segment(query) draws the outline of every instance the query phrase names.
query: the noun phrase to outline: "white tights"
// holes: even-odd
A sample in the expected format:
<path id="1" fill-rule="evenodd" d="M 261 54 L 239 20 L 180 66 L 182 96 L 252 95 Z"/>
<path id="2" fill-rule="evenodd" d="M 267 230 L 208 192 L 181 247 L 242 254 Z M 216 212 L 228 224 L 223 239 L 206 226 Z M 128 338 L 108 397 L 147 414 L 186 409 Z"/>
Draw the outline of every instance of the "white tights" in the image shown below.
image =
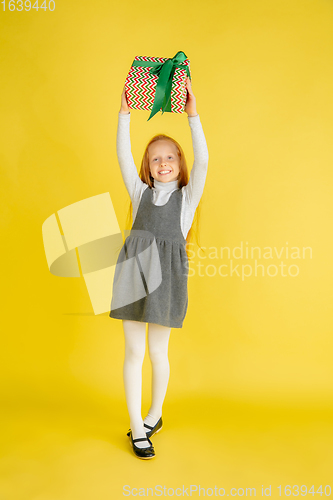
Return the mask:
<path id="1" fill-rule="evenodd" d="M 142 366 L 145 353 L 146 343 L 146 323 L 129 320 L 123 320 L 123 326 L 125 337 L 125 357 L 123 369 L 124 382 L 126 399 L 133 439 L 146 437 L 146 432 L 143 423 L 141 412 L 142 386 Z M 150 417 L 150 426 L 153 420 L 157 422 L 162 415 L 162 407 L 166 392 L 169 379 L 170 370 L 168 356 L 168 346 L 171 328 L 152 323 L 148 323 L 148 341 L 149 355 L 152 366 L 152 396 L 151 405 L 148 413 Z M 144 447 L 149 446 L 148 441 L 137 442 L 135 446 Z"/>

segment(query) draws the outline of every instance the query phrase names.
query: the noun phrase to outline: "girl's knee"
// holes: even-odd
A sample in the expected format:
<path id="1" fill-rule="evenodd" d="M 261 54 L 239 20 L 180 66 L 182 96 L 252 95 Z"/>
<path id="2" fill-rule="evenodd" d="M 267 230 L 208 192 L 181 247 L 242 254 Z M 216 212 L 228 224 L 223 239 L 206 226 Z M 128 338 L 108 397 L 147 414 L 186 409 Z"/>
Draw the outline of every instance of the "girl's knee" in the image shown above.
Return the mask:
<path id="1" fill-rule="evenodd" d="M 125 349 L 125 358 L 130 360 L 133 361 L 140 362 L 142 363 L 145 356 L 146 347 L 144 342 L 138 342 L 134 340 L 133 342 L 126 342 Z"/>
<path id="2" fill-rule="evenodd" d="M 163 347 L 158 346 L 154 346 L 149 348 L 149 356 L 152 363 L 161 363 L 167 361 L 168 361 L 168 351 L 167 346 Z"/>
<path id="3" fill-rule="evenodd" d="M 141 345 L 134 343 L 133 344 L 127 345 L 125 351 L 125 355 L 126 359 L 133 361 L 139 362 L 143 362 L 144 357 L 145 353 L 145 348 Z"/>

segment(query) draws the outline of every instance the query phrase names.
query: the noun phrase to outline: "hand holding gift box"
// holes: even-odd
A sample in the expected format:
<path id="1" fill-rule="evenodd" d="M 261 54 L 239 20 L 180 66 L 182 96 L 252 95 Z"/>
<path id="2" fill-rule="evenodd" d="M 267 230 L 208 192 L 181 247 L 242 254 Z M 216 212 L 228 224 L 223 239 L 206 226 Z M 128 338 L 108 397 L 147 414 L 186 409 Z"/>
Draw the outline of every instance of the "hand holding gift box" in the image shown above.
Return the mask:
<path id="1" fill-rule="evenodd" d="M 133 62 L 125 82 L 125 89 L 126 97 L 129 109 L 151 110 L 148 121 L 162 108 L 162 114 L 165 112 L 183 113 L 187 99 L 186 83 L 188 78 L 191 78 L 189 60 L 183 51 L 179 51 L 172 59 L 141 56 L 136 56 Z"/>
<path id="2" fill-rule="evenodd" d="M 195 116 L 197 115 L 196 104 L 196 99 L 193 92 L 191 84 L 191 80 L 188 76 L 186 82 L 187 96 L 186 103 L 184 111 L 189 115 L 187 116 Z"/>

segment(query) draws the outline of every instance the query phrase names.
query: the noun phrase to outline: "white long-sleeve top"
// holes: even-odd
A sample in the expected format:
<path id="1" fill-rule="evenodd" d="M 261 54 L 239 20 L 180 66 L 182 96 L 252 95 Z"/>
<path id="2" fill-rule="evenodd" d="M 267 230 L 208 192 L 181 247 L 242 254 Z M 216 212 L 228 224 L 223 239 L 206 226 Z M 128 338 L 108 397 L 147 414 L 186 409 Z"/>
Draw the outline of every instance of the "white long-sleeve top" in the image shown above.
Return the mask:
<path id="1" fill-rule="evenodd" d="M 192 117 L 188 116 L 188 120 L 191 131 L 193 149 L 194 157 L 194 161 L 190 175 L 188 184 L 182 187 L 182 195 L 183 197 L 181 215 L 181 229 L 185 239 L 191 227 L 196 209 L 202 196 L 207 173 L 209 156 L 206 142 L 199 115 Z M 119 112 L 118 117 L 117 142 L 117 152 L 118 160 L 124 182 L 133 206 L 133 221 L 134 223 L 143 192 L 150 186 L 141 180 L 134 162 L 131 150 L 130 131 L 130 113 L 124 114 Z M 165 183 L 154 179 L 153 194 L 153 204 L 161 206 L 166 204 L 172 192 L 178 189 L 178 180 L 170 181 Z"/>

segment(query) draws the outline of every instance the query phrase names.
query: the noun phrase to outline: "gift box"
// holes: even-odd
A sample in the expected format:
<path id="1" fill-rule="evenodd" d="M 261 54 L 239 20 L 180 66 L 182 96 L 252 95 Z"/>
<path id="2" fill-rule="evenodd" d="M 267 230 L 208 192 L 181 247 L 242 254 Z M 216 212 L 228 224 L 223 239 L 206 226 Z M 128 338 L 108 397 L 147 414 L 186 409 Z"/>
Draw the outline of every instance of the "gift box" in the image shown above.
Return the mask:
<path id="1" fill-rule="evenodd" d="M 141 110 L 152 110 L 147 122 L 160 110 L 163 112 L 183 113 L 186 103 L 187 96 L 186 81 L 187 77 L 191 78 L 190 69 L 190 62 L 184 52 L 180 51 L 172 58 L 138 56 L 135 57 L 125 82 L 125 92 L 129 108 Z"/>

